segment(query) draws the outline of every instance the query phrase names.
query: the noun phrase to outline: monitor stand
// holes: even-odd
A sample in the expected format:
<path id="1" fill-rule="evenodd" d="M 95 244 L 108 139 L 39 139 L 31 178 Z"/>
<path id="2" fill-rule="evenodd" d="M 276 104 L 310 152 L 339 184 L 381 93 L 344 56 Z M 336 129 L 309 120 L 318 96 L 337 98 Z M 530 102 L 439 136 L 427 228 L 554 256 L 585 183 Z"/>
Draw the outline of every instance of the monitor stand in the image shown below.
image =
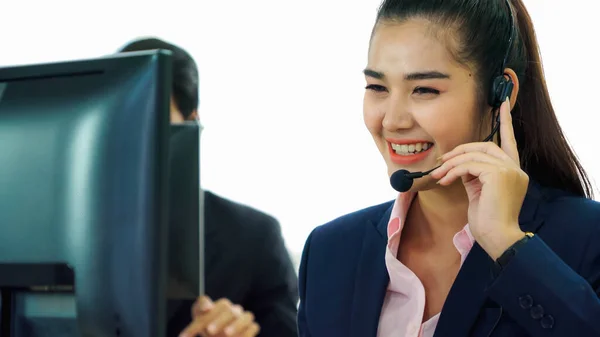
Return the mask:
<path id="1" fill-rule="evenodd" d="M 0 337 L 71 337 L 80 336 L 79 329 L 77 323 L 76 304 L 74 290 L 74 271 L 64 264 L 0 264 L 2 272 L 0 278 Z"/>
<path id="2" fill-rule="evenodd" d="M 74 293 L 70 292 L 42 292 L 38 291 L 10 289 L 4 288 L 2 291 L 2 327 L 0 336 L 5 337 L 74 337 L 81 336 L 77 322 L 75 299 Z"/>

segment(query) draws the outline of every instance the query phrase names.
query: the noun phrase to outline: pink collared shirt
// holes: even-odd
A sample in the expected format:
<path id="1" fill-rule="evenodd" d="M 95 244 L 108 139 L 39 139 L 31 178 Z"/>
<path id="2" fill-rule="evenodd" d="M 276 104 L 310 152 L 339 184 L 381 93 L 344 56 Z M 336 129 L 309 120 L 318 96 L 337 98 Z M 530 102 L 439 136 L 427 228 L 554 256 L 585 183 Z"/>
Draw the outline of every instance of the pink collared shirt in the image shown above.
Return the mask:
<path id="1" fill-rule="evenodd" d="M 402 228 L 409 208 L 414 198 L 415 193 L 400 193 L 394 204 L 387 230 L 388 234 L 388 242 L 385 257 L 386 266 L 390 279 L 380 317 L 377 337 L 401 336 L 410 337 L 433 337 L 439 318 L 439 313 L 422 323 L 426 300 L 424 286 L 417 276 L 397 259 L 396 255 L 398 250 Z M 462 230 L 455 234 L 453 241 L 454 245 L 461 256 L 461 266 L 475 241 L 467 224 Z"/>

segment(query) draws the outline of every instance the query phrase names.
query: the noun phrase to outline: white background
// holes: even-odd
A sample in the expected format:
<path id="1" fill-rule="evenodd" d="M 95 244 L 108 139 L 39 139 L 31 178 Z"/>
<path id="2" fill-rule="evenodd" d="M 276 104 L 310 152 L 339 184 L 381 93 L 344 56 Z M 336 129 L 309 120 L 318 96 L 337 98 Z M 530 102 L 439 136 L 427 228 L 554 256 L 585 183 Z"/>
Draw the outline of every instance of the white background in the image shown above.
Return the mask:
<path id="1" fill-rule="evenodd" d="M 204 126 L 202 176 L 204 187 L 223 196 L 248 204 L 274 215 L 281 223 L 287 245 L 296 258 L 312 228 L 343 214 L 394 198 L 395 194 L 388 184 L 385 166 L 362 122 L 363 69 L 366 64 L 367 45 L 379 0 L 310 0 L 298 1 L 274 0 L 254 0 L 146 1 L 131 0 L 113 1 L 20 1 L 5 1 L 0 8 L 0 65 L 7 65 L 94 57 L 112 53 L 131 39 L 142 36 L 157 36 L 171 41 L 188 50 L 199 64 L 201 79 L 201 119 Z M 533 18 L 541 47 L 548 83 L 558 116 L 567 136 L 593 179 L 600 179 L 600 160 L 596 154 L 599 143 L 596 138 L 600 109 L 598 105 L 598 33 L 600 29 L 597 18 L 600 3 L 592 0 L 524 0 Z"/>

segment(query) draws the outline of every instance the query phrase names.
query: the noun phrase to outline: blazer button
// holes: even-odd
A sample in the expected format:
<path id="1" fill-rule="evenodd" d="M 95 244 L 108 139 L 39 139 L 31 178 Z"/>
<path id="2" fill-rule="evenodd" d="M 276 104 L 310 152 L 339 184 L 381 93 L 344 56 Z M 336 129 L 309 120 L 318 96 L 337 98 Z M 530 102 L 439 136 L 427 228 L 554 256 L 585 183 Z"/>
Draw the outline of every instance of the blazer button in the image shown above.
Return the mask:
<path id="1" fill-rule="evenodd" d="M 539 305 L 535 305 L 537 306 L 533 306 L 530 311 L 531 317 L 536 320 L 537 320 L 543 317 L 544 313 L 544 312 L 543 308 Z"/>
<path id="2" fill-rule="evenodd" d="M 541 326 L 545 329 L 549 329 L 553 328 L 554 323 L 554 319 L 553 316 L 549 315 L 545 315 L 540 322 Z"/>
<path id="3" fill-rule="evenodd" d="M 522 309 L 527 309 L 531 308 L 533 304 L 533 300 L 531 296 L 529 295 L 526 295 L 519 297 L 519 303 Z"/>

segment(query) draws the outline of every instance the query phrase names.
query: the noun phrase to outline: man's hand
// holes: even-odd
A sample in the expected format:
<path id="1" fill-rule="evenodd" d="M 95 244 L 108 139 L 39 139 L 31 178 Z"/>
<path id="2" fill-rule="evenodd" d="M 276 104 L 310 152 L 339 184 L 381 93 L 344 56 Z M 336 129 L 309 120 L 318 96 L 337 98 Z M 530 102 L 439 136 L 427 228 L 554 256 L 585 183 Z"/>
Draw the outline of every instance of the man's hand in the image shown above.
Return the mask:
<path id="1" fill-rule="evenodd" d="M 214 302 L 208 296 L 202 296 L 197 299 L 192 309 L 192 313 L 193 321 L 184 330 L 180 336 L 185 337 L 254 337 L 258 334 L 260 329 L 258 325 L 254 320 L 254 315 L 250 312 L 244 311 L 241 306 L 232 304 L 229 300 L 224 298 Z"/>

